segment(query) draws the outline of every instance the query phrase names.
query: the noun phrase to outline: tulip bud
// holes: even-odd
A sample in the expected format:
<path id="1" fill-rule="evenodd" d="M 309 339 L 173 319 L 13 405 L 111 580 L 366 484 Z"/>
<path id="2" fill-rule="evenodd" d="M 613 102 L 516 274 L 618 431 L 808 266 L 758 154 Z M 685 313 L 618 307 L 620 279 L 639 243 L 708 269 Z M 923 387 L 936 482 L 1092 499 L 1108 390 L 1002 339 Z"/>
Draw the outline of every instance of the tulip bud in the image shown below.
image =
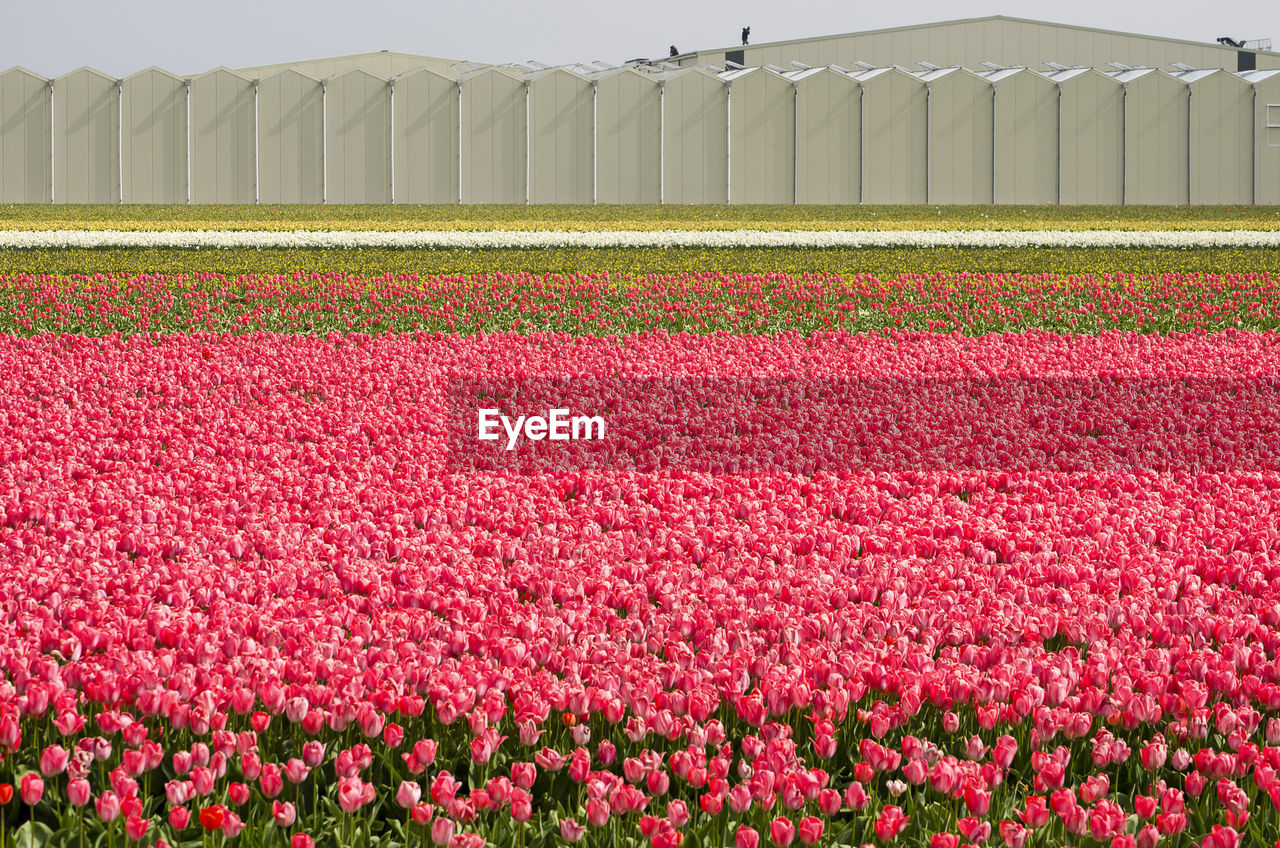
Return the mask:
<path id="1" fill-rule="evenodd" d="M 419 803 L 422 791 L 421 787 L 417 782 L 401 781 L 395 797 L 396 803 L 403 808 L 407 809 L 412 807 Z"/>
<path id="2" fill-rule="evenodd" d="M 579 824 L 573 819 L 565 819 L 560 822 L 559 830 L 562 838 L 567 842 L 572 844 L 578 842 L 582 837 L 585 832 L 585 827 Z"/>
<path id="3" fill-rule="evenodd" d="M 29 772 L 20 780 L 20 795 L 24 803 L 33 806 L 39 803 L 44 793 L 45 786 L 43 780 L 38 773 Z"/>
<path id="4" fill-rule="evenodd" d="M 81 778 L 73 779 L 68 782 L 67 791 L 68 800 L 73 806 L 80 807 L 86 804 L 89 800 L 91 796 L 91 787 L 88 781 Z"/>
<path id="5" fill-rule="evenodd" d="M 187 827 L 190 821 L 190 809 L 181 806 L 171 808 L 168 815 L 169 824 L 175 831 L 181 831 Z"/>
<path id="6" fill-rule="evenodd" d="M 296 806 L 291 802 L 287 802 L 273 801 L 272 806 L 273 818 L 276 825 L 282 828 L 287 828 L 292 826 L 296 819 Z"/>

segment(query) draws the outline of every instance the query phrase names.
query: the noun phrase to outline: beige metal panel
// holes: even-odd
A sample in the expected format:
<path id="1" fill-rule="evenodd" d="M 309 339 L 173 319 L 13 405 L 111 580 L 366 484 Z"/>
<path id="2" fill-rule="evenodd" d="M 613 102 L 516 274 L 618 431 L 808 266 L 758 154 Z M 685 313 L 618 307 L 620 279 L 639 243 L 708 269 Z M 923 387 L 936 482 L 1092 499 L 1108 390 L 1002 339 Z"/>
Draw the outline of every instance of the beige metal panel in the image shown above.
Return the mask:
<path id="1" fill-rule="evenodd" d="M 467 203 L 524 203 L 527 199 L 527 101 L 524 81 L 501 69 L 489 68 L 461 78 L 461 172 L 462 202 Z"/>
<path id="2" fill-rule="evenodd" d="M 1188 86 L 1176 77 L 1159 70 L 1137 70 L 1114 75 L 1125 85 L 1125 150 L 1125 203 L 1136 205 L 1168 205 L 1188 203 Z"/>
<path id="3" fill-rule="evenodd" d="M 1253 83 L 1255 91 L 1255 138 L 1254 142 L 1255 168 L 1255 204 L 1280 204 L 1280 74 L 1260 75 Z"/>
<path id="4" fill-rule="evenodd" d="M 861 128 L 860 86 L 850 75 L 828 68 L 803 75 L 796 80 L 798 133 L 796 202 L 802 204 L 854 204 L 860 202 L 861 186 L 860 160 Z"/>
<path id="5" fill-rule="evenodd" d="M 696 68 L 676 72 L 665 80 L 663 127 L 663 198 L 665 203 L 684 204 L 726 203 L 728 199 L 728 146 L 727 141 L 728 117 L 726 85 L 720 78 L 701 69 Z"/>
<path id="6" fill-rule="evenodd" d="M 459 198 L 458 144 L 459 140 L 458 84 L 456 80 L 425 69 L 410 72 L 394 79 L 394 155 L 395 199 L 397 203 L 426 204 L 457 203 Z"/>
<path id="7" fill-rule="evenodd" d="M 120 198 L 119 165 L 120 130 L 119 117 L 119 90 L 116 80 L 90 68 L 82 68 L 54 80 L 54 163 L 55 201 L 59 203 L 88 204 L 117 204 Z"/>
<path id="8" fill-rule="evenodd" d="M 923 75 L 930 88 L 928 130 L 929 174 L 929 202 L 941 204 L 989 204 L 993 201 L 994 120 L 993 87 L 987 80 L 965 69 L 948 69 Z"/>
<path id="9" fill-rule="evenodd" d="M 0 74 L 0 203 L 50 203 L 52 187 L 51 172 L 52 159 L 51 144 L 52 105 L 49 81 L 22 68 L 15 67 Z"/>
<path id="10" fill-rule="evenodd" d="M 927 116 L 926 85 L 918 77 L 897 68 L 868 71 L 858 77 L 863 87 L 862 120 L 863 143 L 862 174 L 864 202 L 877 204 L 926 203 L 927 160 L 926 156 Z"/>
<path id="11" fill-rule="evenodd" d="M 733 204 L 790 203 L 795 201 L 796 139 L 796 90 L 789 79 L 767 69 L 752 69 L 730 79 L 730 199 Z"/>
<path id="12" fill-rule="evenodd" d="M 451 75 L 451 66 L 467 64 L 451 59 L 385 51 L 241 68 L 235 71 L 249 78 L 262 77 L 287 69 L 320 79 L 358 69 L 384 78 L 421 68 L 427 68 L 443 75 Z"/>
<path id="13" fill-rule="evenodd" d="M 121 149 L 123 160 L 123 202 L 145 204 L 187 203 L 188 154 L 186 85 L 185 81 L 162 69 L 150 68 L 124 79 L 122 86 L 123 135 Z"/>
<path id="14" fill-rule="evenodd" d="M 1057 202 L 1058 88 L 1052 81 L 1033 71 L 1021 69 L 1001 72 L 992 75 L 995 92 L 995 132 L 994 145 L 995 167 L 995 204 L 1051 204 Z"/>
<path id="15" fill-rule="evenodd" d="M 603 75 L 597 81 L 597 201 L 603 204 L 649 204 L 661 202 L 661 119 L 662 99 L 660 83 L 651 76 L 626 68 Z"/>
<path id="16" fill-rule="evenodd" d="M 560 67 L 534 76 L 529 81 L 530 160 L 529 165 L 530 203 L 589 204 L 593 202 L 595 164 L 593 159 L 594 107 L 592 81 Z"/>
<path id="17" fill-rule="evenodd" d="M 255 202 L 255 121 L 254 88 L 252 81 L 221 67 L 192 79 L 190 112 L 191 130 L 191 203 L 245 204 Z"/>
<path id="18" fill-rule="evenodd" d="M 1192 204 L 1249 204 L 1253 198 L 1254 110 L 1253 87 L 1236 75 L 1220 70 L 1205 75 L 1187 74 L 1184 78 L 1191 86 L 1190 113 L 1190 198 Z"/>
<path id="19" fill-rule="evenodd" d="M 258 103 L 259 198 L 262 203 L 315 204 L 322 202 L 324 189 L 323 91 L 320 81 L 291 70 L 286 70 L 262 79 L 259 84 Z"/>
<path id="20" fill-rule="evenodd" d="M 377 204 L 389 203 L 391 199 L 391 94 L 387 80 L 358 69 L 345 72 L 326 83 L 326 203 Z"/>
<path id="21" fill-rule="evenodd" d="M 1052 76 L 1061 87 L 1061 164 L 1060 169 L 1061 203 L 1068 205 L 1093 204 L 1120 204 L 1123 198 L 1124 144 L 1123 88 L 1118 81 L 1094 69 L 1063 72 Z"/>

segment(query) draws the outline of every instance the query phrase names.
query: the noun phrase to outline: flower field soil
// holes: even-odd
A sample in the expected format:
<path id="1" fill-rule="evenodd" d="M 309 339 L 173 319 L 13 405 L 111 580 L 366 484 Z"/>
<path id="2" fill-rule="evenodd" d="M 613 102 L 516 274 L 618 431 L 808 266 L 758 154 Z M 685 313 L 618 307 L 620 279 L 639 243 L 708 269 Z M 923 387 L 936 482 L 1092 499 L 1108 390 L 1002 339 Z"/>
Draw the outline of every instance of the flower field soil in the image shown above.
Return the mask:
<path id="1" fill-rule="evenodd" d="M 932 275 L 887 280 L 714 274 L 617 278 L 587 274 L 569 278 L 11 277 L 3 282 L 0 412 L 0 844 L 343 845 L 697 846 L 820 845 L 1230 848 L 1280 845 L 1280 302 L 1267 275 L 1127 277 Z M 557 402 L 605 418 L 610 431 L 599 443 L 528 441 L 515 449 L 465 438 L 481 404 L 525 416 Z"/>

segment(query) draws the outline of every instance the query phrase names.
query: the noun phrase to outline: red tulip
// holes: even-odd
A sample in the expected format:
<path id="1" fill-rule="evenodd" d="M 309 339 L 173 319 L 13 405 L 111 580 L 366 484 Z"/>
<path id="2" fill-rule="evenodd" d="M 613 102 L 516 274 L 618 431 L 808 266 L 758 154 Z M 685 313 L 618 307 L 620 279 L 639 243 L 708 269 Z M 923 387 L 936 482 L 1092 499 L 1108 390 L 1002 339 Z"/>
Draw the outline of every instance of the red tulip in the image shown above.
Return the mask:
<path id="1" fill-rule="evenodd" d="M 797 833 L 801 842 L 805 845 L 814 845 L 822 838 L 824 830 L 824 823 L 819 819 L 815 817 L 805 817 L 799 823 L 797 829 Z"/>
<path id="2" fill-rule="evenodd" d="M 125 825 L 125 832 L 128 839 L 135 841 L 139 841 L 144 838 L 150 824 L 150 820 L 141 818 L 135 815 L 127 818 Z"/>
<path id="3" fill-rule="evenodd" d="M 212 805 L 201 809 L 199 815 L 201 826 L 207 831 L 213 831 L 221 829 L 226 819 L 226 809 L 220 805 Z"/>
<path id="4" fill-rule="evenodd" d="M 770 824 L 770 837 L 773 844 L 781 848 L 785 848 L 791 844 L 795 836 L 795 828 L 792 822 L 786 817 L 776 817 Z"/>

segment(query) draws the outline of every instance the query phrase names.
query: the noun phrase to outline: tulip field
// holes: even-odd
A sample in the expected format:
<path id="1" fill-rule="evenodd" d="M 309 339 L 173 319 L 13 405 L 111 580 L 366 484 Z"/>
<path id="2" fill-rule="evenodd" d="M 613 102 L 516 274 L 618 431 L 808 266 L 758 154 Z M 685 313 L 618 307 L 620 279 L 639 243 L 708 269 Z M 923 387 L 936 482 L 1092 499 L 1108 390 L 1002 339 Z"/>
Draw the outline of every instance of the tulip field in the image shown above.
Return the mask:
<path id="1" fill-rule="evenodd" d="M 855 249 L 726 248 L 705 268 L 696 249 L 566 249 L 546 271 L 547 254 L 519 249 L 411 250 L 0 248 L 0 848 L 449 846 L 708 848 L 808 845 L 890 848 L 1280 848 L 1280 251 L 1268 246 L 1200 251 L 1194 240 L 1219 225 L 1271 232 L 1271 211 L 1144 211 L 1137 229 L 1189 231 L 1187 246 L 1105 252 L 910 248 L 913 269 L 889 274 Z M 475 435 L 480 410 L 526 421 L 557 407 L 601 419 L 599 439 L 557 441 L 531 425 L 490 442 Z M 0 230 L 41 229 L 33 211 L 8 211 Z M 77 210 L 89 232 L 124 212 Z M 166 229 L 192 227 L 179 213 L 147 212 Z M 714 227 L 713 211 L 693 210 L 689 229 Z M 924 208 L 902 214 L 907 229 L 931 224 Z M 586 213 L 564 211 L 567 231 L 591 225 Z M 957 270 L 967 255 L 1006 269 Z M 807 226 L 761 214 L 761 228 Z M 412 228 L 388 212 L 385 230 Z M 1093 213 L 1125 224 L 1124 209 Z"/>

